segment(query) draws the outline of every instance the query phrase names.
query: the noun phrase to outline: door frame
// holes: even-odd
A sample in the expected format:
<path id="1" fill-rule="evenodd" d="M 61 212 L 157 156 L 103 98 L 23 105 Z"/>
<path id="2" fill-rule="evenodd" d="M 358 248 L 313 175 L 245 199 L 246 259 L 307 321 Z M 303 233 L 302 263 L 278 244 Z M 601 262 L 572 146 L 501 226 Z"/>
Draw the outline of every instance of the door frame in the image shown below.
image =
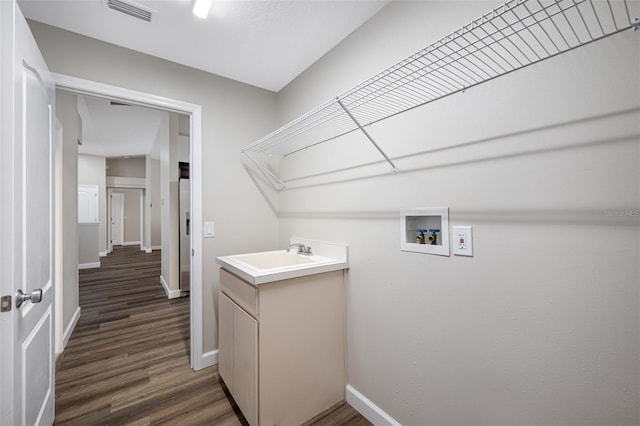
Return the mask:
<path id="1" fill-rule="evenodd" d="M 191 103 L 133 90 L 61 74 L 51 73 L 57 88 L 63 90 L 77 94 L 93 96 L 189 115 L 191 124 L 190 162 L 191 166 L 191 224 L 192 236 L 191 243 L 192 253 L 191 262 L 190 325 L 191 367 L 195 370 L 199 370 L 217 363 L 217 350 L 203 353 L 203 321 L 202 296 L 203 292 L 202 279 L 202 142 L 202 109 L 201 105 Z"/>
<path id="2" fill-rule="evenodd" d="M 63 141 L 64 129 L 62 124 L 56 116 L 55 121 L 55 126 L 54 183 L 54 191 L 55 221 L 54 225 L 55 245 L 55 303 L 55 314 L 54 318 L 55 324 L 54 331 L 55 358 L 64 350 L 64 328 L 62 312 L 63 312 L 63 259 L 65 255 L 63 250 L 62 239 L 62 230 L 63 226 L 62 215 L 62 188 L 62 163 Z"/>
<path id="3" fill-rule="evenodd" d="M 144 242 L 145 219 L 145 211 L 144 213 L 145 206 L 144 202 L 145 198 L 145 189 L 140 189 L 139 191 L 140 215 L 139 219 L 140 225 L 139 241 L 140 241 L 139 247 L 141 251 L 145 251 L 144 245 L 145 241 Z"/>

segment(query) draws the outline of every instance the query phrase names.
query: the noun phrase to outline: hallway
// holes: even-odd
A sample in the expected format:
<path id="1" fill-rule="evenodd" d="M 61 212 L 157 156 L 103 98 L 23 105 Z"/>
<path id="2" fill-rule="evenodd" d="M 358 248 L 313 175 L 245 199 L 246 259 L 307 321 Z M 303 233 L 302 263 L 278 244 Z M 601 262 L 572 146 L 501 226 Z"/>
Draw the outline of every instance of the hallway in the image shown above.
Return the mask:
<path id="1" fill-rule="evenodd" d="M 195 373 L 189 366 L 189 298 L 168 299 L 158 281 L 160 273 L 160 250 L 149 254 L 140 251 L 138 246 L 114 247 L 114 253 L 101 259 L 102 268 L 80 270 L 80 295 L 81 317 L 58 364 L 56 374 L 56 424 L 156 424 L 162 422 L 186 424 L 212 424 L 237 425 L 243 424 L 220 385 L 216 366 Z"/>
<path id="2" fill-rule="evenodd" d="M 56 424 L 99 425 L 145 425 L 149 424 L 212 425 L 239 425 L 248 424 L 223 386 L 216 366 L 194 372 L 189 365 L 189 298 L 168 299 L 159 283 L 160 267 L 160 250 L 149 254 L 140 251 L 138 246 L 114 247 L 113 253 L 101 259 L 101 268 L 80 270 L 80 295 L 81 317 L 57 365 L 56 374 Z M 344 402 L 315 418 L 308 424 L 323 425 L 365 425 L 370 423 Z"/>

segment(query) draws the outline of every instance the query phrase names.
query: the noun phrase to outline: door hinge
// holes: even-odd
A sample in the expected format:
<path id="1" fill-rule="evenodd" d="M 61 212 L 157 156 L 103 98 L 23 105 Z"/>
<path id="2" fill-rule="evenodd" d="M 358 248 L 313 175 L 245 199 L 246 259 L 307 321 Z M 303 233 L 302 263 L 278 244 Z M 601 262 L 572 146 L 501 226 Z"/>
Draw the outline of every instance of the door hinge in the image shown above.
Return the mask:
<path id="1" fill-rule="evenodd" d="M 12 299 L 11 295 L 6 295 L 8 296 L 2 296 L 0 300 L 0 312 L 6 312 L 11 311 L 12 307 Z"/>

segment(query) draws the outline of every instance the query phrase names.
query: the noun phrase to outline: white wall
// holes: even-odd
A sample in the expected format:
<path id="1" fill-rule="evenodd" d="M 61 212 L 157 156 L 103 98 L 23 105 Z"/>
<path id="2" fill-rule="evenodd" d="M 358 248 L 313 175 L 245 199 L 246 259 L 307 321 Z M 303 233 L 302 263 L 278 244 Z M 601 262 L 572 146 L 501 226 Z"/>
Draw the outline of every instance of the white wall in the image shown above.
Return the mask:
<path id="1" fill-rule="evenodd" d="M 169 137 L 160 148 L 161 227 L 161 244 L 162 248 L 161 259 L 161 275 L 170 290 L 179 290 L 179 281 L 178 266 L 179 258 L 178 211 L 178 162 L 177 155 L 179 142 L 178 127 L 178 114 L 170 112 L 167 130 Z"/>
<path id="2" fill-rule="evenodd" d="M 36 40 L 51 71 L 76 77 L 91 80 L 202 105 L 202 152 L 204 166 L 202 171 L 203 185 L 203 220 L 216 222 L 216 238 L 203 240 L 202 252 L 204 261 L 202 277 L 203 287 L 202 301 L 204 321 L 202 341 L 204 352 L 215 350 L 217 346 L 217 331 L 216 312 L 219 281 L 215 257 L 221 255 L 271 249 L 277 244 L 277 219 L 274 211 L 246 172 L 240 159 L 240 147 L 272 130 L 275 119 L 275 97 L 273 93 L 223 78 L 35 22 L 28 21 Z"/>
<path id="3" fill-rule="evenodd" d="M 639 328 L 640 191 L 639 182 L 640 39 L 637 32 L 628 31 L 402 115 L 369 129 L 380 145 L 395 159 L 400 172 L 396 177 L 362 135 L 333 142 L 288 159 L 281 171 L 287 178 L 375 161 L 374 165 L 289 183 L 293 187 L 280 195 L 280 246 L 293 235 L 350 244 L 350 268 L 348 275 L 348 383 L 401 423 L 409 425 L 638 424 Z M 495 6 L 498 2 L 422 2 L 393 2 L 278 94 L 279 117 L 282 124 L 408 55 Z M 473 225 L 474 258 L 447 257 L 400 252 L 400 208 L 449 205 L 452 225 Z M 628 209 L 630 215 L 616 216 L 614 212 Z"/>
<path id="4" fill-rule="evenodd" d="M 99 224 L 94 222 L 87 222 L 83 223 L 78 223 L 78 264 L 75 269 L 81 269 L 99 267 L 100 263 L 98 248 L 99 240 Z M 76 288 L 76 295 L 78 291 Z"/>
<path id="5" fill-rule="evenodd" d="M 106 210 L 107 206 L 106 197 L 106 158 L 101 156 L 85 155 L 78 155 L 78 184 L 85 185 L 98 185 L 98 206 L 99 214 L 98 218 L 100 223 L 99 228 L 99 250 L 102 255 L 106 255 L 107 249 L 107 234 L 106 230 L 107 220 L 107 215 Z M 76 198 L 77 196 L 77 185 L 76 187 Z M 76 210 L 77 208 L 77 200 L 76 202 Z"/>
<path id="6" fill-rule="evenodd" d="M 145 161 L 145 157 L 135 157 L 133 158 L 107 158 L 106 161 L 107 168 L 106 173 L 107 176 L 129 177 L 138 178 L 145 178 L 145 172 L 146 166 Z"/>
<path id="7" fill-rule="evenodd" d="M 160 185 L 160 161 L 147 156 L 146 161 L 147 182 L 146 189 L 147 202 L 148 222 L 148 237 L 146 237 L 145 246 L 148 248 L 161 246 L 161 208 Z"/>
<path id="8" fill-rule="evenodd" d="M 62 258 L 62 269 L 61 273 L 62 281 L 62 331 L 67 330 L 79 305 L 78 250 L 78 213 L 77 206 L 78 170 L 77 149 L 78 139 L 80 135 L 80 119 L 77 108 L 77 96 L 68 93 L 56 91 L 56 114 L 63 127 L 62 158 L 62 165 L 60 169 L 60 178 L 61 193 L 59 210 L 61 225 L 61 233 L 64 237 L 61 242 L 61 249 L 59 254 Z"/>

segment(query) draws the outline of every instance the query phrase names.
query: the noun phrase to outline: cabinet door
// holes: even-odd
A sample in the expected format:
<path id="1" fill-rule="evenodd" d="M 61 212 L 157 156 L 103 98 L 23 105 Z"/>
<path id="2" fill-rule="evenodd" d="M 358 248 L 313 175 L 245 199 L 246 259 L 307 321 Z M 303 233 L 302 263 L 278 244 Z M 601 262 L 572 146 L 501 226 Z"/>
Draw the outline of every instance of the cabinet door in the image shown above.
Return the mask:
<path id="1" fill-rule="evenodd" d="M 234 355 L 234 313 L 235 305 L 224 293 L 220 292 L 219 295 L 219 342 L 218 365 L 219 373 L 231 393 L 234 393 L 234 365 L 233 361 Z"/>
<path id="2" fill-rule="evenodd" d="M 233 318 L 234 335 L 233 337 L 234 357 L 233 366 L 234 376 L 233 380 L 234 384 L 233 397 L 250 425 L 254 426 L 258 426 L 258 395 L 257 391 L 258 375 L 258 358 L 257 354 L 258 344 L 258 326 L 257 321 L 240 308 L 234 305 Z"/>

